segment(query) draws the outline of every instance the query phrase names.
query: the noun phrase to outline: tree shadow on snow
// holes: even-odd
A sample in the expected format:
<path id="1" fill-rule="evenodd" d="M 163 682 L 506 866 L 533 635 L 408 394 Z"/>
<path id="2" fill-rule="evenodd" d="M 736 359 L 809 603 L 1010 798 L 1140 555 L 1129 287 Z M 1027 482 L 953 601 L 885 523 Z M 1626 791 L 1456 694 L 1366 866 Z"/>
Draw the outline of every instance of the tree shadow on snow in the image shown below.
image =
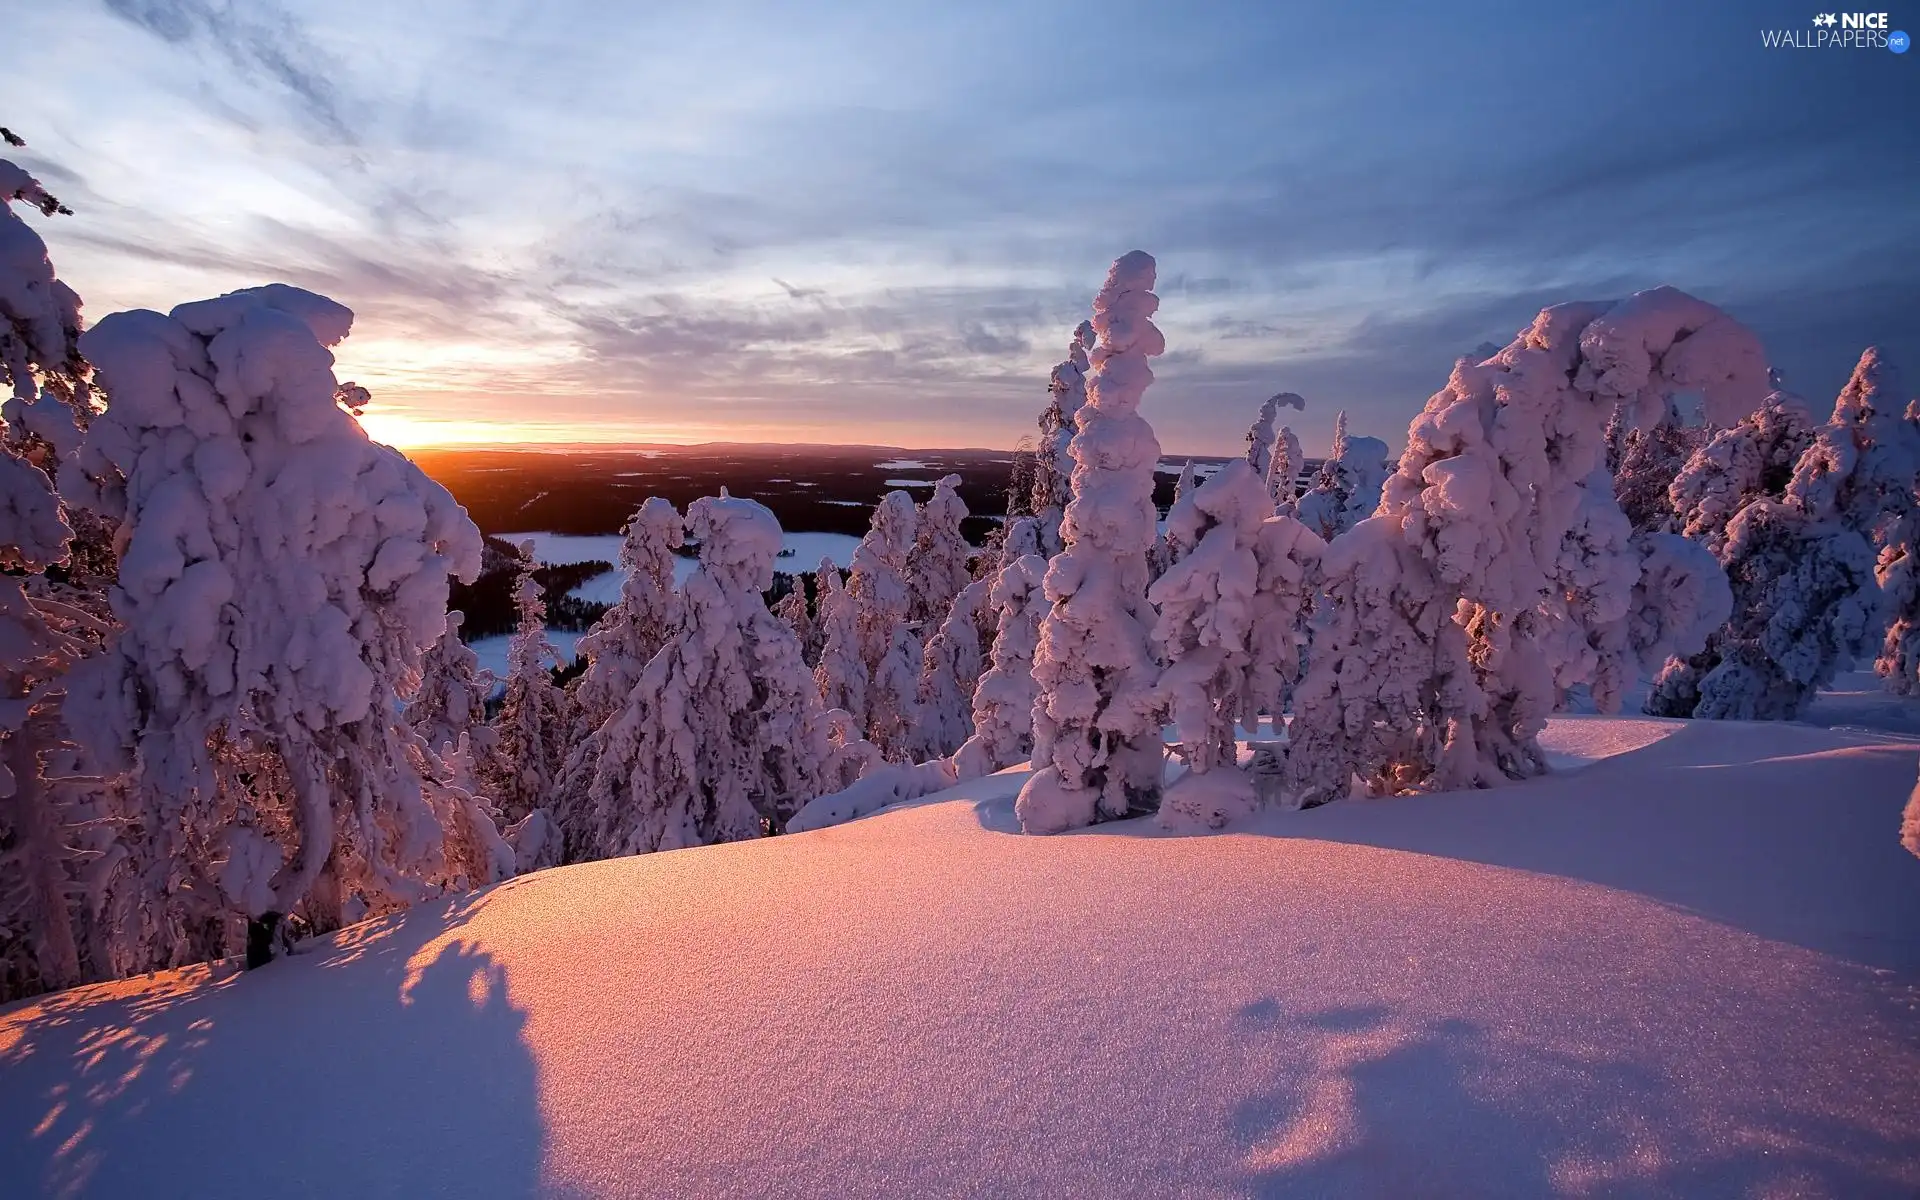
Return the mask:
<path id="1" fill-rule="evenodd" d="M 1742 1112 L 1744 1127 L 1762 1136 L 1734 1137 L 1700 1112 L 1700 1105 L 1628 1059 L 1543 1046 L 1463 1020 L 1420 1020 L 1377 1005 L 1289 1015 L 1271 998 L 1246 1006 L 1239 1015 L 1251 1051 L 1271 1053 L 1278 1067 L 1272 1087 L 1234 1106 L 1229 1132 L 1244 1149 L 1246 1192 L 1258 1197 L 1351 1196 L 1471 1197 L 1561 1195 L 1739 1196 L 1801 1194 L 1861 1197 L 1909 1195 L 1913 1157 L 1920 1143 L 1784 1111 Z"/>
<path id="2" fill-rule="evenodd" d="M 520 1036 L 526 1017 L 511 1001 L 504 970 L 487 952 L 456 937 L 432 944 L 487 900 L 484 894 L 361 924 L 305 953 L 252 972 L 163 978 L 128 996 L 91 988 L 41 999 L 0 1017 L 0 1175 L 7 1195 L 166 1197 L 525 1196 L 535 1194 L 544 1141 L 533 1059 Z"/>

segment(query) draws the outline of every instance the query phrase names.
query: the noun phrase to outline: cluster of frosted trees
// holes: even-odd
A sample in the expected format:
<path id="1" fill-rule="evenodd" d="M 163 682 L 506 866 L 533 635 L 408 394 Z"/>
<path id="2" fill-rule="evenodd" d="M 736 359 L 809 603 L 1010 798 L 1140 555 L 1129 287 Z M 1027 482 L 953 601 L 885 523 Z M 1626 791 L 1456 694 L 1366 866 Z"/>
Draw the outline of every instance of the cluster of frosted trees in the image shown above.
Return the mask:
<path id="1" fill-rule="evenodd" d="M 828 823 L 1001 765 L 1032 764 L 1015 808 L 1024 829 L 1042 833 L 1156 810 L 1168 824 L 1216 826 L 1259 805 L 1310 806 L 1346 795 L 1485 786 L 1547 770 L 1538 739 L 1550 714 L 1576 699 L 1616 712 L 1639 680 L 1654 677 L 1648 712 L 1701 717 L 1792 718 L 1849 660 L 1879 646 L 1878 669 L 1894 692 L 1920 691 L 1920 421 L 1879 352 L 1867 351 L 1824 427 L 1777 384 L 1757 337 L 1713 306 L 1666 287 L 1614 302 L 1549 307 L 1508 345 L 1465 358 L 1412 424 L 1397 465 L 1379 440 L 1348 435 L 1342 413 L 1331 452 L 1303 489 L 1299 440 L 1276 420 L 1295 395 L 1268 399 L 1249 433 L 1247 456 L 1200 480 L 1189 462 L 1160 529 L 1151 491 L 1160 448 L 1139 407 L 1164 341 L 1154 324 L 1153 260 L 1137 252 L 1118 261 L 1054 376 L 1030 510 L 1042 554 L 1015 547 L 1017 524 L 950 617 L 990 646 L 961 751 L 890 768 L 809 806 L 795 827 Z"/>
<path id="2" fill-rule="evenodd" d="M 1801 715 L 1819 690 L 1850 662 L 1870 657 L 1889 690 L 1901 694 L 1920 692 L 1920 586 L 1915 559 L 1920 543 L 1914 483 L 1920 470 L 1920 421 L 1883 354 L 1871 347 L 1862 356 L 1824 424 L 1818 424 L 1804 400 L 1775 387 L 1759 406 L 1733 423 L 1689 430 L 1691 446 L 1676 474 L 1669 456 L 1649 456 L 1649 468 L 1668 480 L 1664 506 L 1649 506 L 1645 524 L 1695 540 L 1715 556 L 1732 587 L 1731 616 L 1699 653 L 1670 661 L 1655 682 L 1646 709 L 1656 715 L 1788 720 Z M 1624 480 L 1651 494 L 1659 489 L 1641 485 L 1630 454 L 1619 466 Z"/>
<path id="3" fill-rule="evenodd" d="M 506 679 L 483 673 L 447 608 L 448 580 L 479 571 L 482 539 L 462 508 L 398 452 L 369 441 L 353 416 L 369 397 L 331 369 L 353 314 L 326 298 L 280 284 L 82 326 L 79 304 L 14 206 L 61 211 L 24 171 L 0 161 L 0 379 L 7 387 L 0 512 L 0 996 L 239 952 L 264 962 L 290 937 L 553 864 L 811 829 L 1011 766 L 1032 768 L 1015 805 L 1023 828 L 1042 833 L 1157 811 L 1170 824 L 1213 828 L 1254 807 L 1497 783 L 1546 770 L 1538 739 L 1548 715 L 1579 692 L 1609 711 L 1642 675 L 1658 672 L 1650 708 L 1698 716 L 1791 717 L 1839 665 L 1877 639 L 1890 686 L 1920 691 L 1920 432 L 1886 363 L 1870 350 L 1823 427 L 1772 382 L 1756 338 L 1716 309 L 1672 289 L 1545 310 L 1507 346 L 1464 359 L 1411 425 L 1402 456 L 1337 422 L 1333 448 L 1311 478 L 1278 394 L 1262 405 L 1243 459 L 1182 473 L 1164 521 L 1153 497 L 1160 446 L 1141 409 L 1160 353 L 1154 259 L 1138 250 L 1116 261 L 1052 375 L 1030 487 L 982 552 L 965 542 L 958 477 L 943 478 L 924 502 L 886 495 L 844 574 L 830 562 L 768 607 L 782 531 L 766 507 L 722 492 L 687 507 L 648 499 L 624 528 L 622 597 L 580 643 L 585 669 L 560 687 L 527 553 Z M 698 566 L 676 586 L 673 561 L 691 545 Z"/>

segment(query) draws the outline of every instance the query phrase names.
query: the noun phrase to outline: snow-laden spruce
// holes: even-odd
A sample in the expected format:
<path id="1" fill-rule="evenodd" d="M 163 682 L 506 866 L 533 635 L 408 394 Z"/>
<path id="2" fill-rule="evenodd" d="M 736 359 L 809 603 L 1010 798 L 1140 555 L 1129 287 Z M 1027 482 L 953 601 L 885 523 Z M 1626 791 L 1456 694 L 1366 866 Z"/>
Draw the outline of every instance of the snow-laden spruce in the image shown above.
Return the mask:
<path id="1" fill-rule="evenodd" d="M 1384 483 L 1394 469 L 1389 449 L 1383 441 L 1369 437 L 1350 437 L 1346 430 L 1345 411 L 1338 414 L 1333 445 L 1310 489 L 1296 501 L 1292 513 L 1323 540 L 1330 540 L 1367 517 L 1377 508 Z"/>
<path id="2" fill-rule="evenodd" d="M 0 381 L 8 385 L 13 401 L 30 405 L 38 400 L 43 387 L 67 398 L 84 383 L 88 368 L 78 347 L 81 302 L 77 294 L 56 276 L 43 239 L 13 210 L 14 202 L 22 202 L 48 216 L 64 210 L 30 173 L 8 160 L 0 159 Z"/>
<path id="3" fill-rule="evenodd" d="M 1883 627 L 1883 598 L 1876 575 L 1875 540 L 1898 534 L 1912 510 L 1915 473 L 1920 467 L 1920 434 L 1907 418 L 1895 375 L 1876 349 L 1867 350 L 1838 398 L 1829 422 L 1814 432 L 1779 500 L 1750 500 L 1728 523 L 1720 555 L 1733 589 L 1732 619 L 1701 654 L 1668 662 L 1648 700 L 1650 713 L 1731 719 L 1795 719 L 1844 662 L 1867 653 Z"/>
<path id="4" fill-rule="evenodd" d="M 1815 425 L 1803 399 L 1789 393 L 1775 390 L 1752 412 L 1731 426 L 1717 431 L 1685 461 L 1676 474 L 1668 470 L 1664 482 L 1675 530 L 1718 556 L 1724 550 L 1729 522 L 1742 508 L 1760 499 L 1781 500 L 1799 459 L 1813 441 Z"/>
<path id="5" fill-rule="evenodd" d="M 1676 512 L 1671 485 L 1708 438 L 1709 430 L 1683 421 L 1677 409 L 1670 409 L 1668 416 L 1651 429 L 1630 429 L 1625 411 L 1617 411 L 1609 430 L 1609 455 L 1616 498 L 1634 532 L 1666 532 L 1678 529 L 1682 520 Z"/>
<path id="6" fill-rule="evenodd" d="M 1033 666 L 1040 692 L 1034 709 L 1035 763 L 1045 764 L 1023 786 L 1015 810 L 1028 832 L 1053 832 L 1156 807 L 1163 755 L 1153 697 L 1155 669 L 1148 637 L 1154 616 L 1144 594 L 1158 515 L 1152 496 L 1160 446 L 1138 408 L 1153 375 L 1147 359 L 1165 352 L 1165 340 L 1151 320 L 1158 306 L 1153 258 L 1135 250 L 1115 261 L 1094 303 L 1093 328 L 1100 339 L 1091 356 L 1090 392 L 1071 445 L 1074 497 L 1062 521 L 1063 551 L 1051 560 L 1044 584 L 1049 607 Z"/>
<path id="7" fill-rule="evenodd" d="M 946 617 L 956 595 L 972 581 L 970 561 L 973 552 L 961 529 L 969 511 L 957 492 L 962 477 L 952 473 L 940 478 L 928 499 L 917 506 L 914 539 L 906 564 L 910 596 L 907 619 L 929 632 Z"/>
<path id="8" fill-rule="evenodd" d="M 1437 642 L 1465 642 L 1447 606 L 1438 600 L 1434 577 L 1404 532 L 1405 515 L 1392 512 L 1364 520 L 1327 546 L 1319 557 L 1323 614 L 1316 626 L 1309 668 L 1294 694 L 1283 783 L 1285 801 L 1306 808 L 1347 796 L 1356 774 L 1372 794 L 1393 795 L 1420 782 L 1435 754 L 1438 728 L 1431 715 L 1438 705 Z"/>
<path id="9" fill-rule="evenodd" d="M 679 600 L 674 588 L 675 551 L 683 544 L 685 522 L 670 500 L 651 496 L 635 511 L 624 526 L 618 566 L 624 573 L 620 598 L 577 643 L 576 653 L 586 659 L 586 667 L 572 687 L 576 741 L 601 725 L 625 701 L 647 663 L 664 644 L 679 620 Z"/>
<path id="10" fill-rule="evenodd" d="M 813 674 L 816 688 L 825 709 L 843 711 L 863 742 L 865 737 L 869 675 L 862 652 L 858 604 L 845 585 L 838 567 L 829 559 L 823 558 L 815 575 L 817 624 L 821 648 Z"/>
<path id="11" fill-rule="evenodd" d="M 1279 730 L 1304 666 L 1310 637 L 1309 620 L 1320 586 L 1321 560 L 1327 544 L 1298 520 L 1282 513 L 1262 522 L 1252 547 L 1257 568 L 1248 641 L 1249 659 L 1242 693 L 1235 706 L 1238 721 L 1251 731 L 1261 716 L 1270 716 L 1272 729 Z"/>
<path id="12" fill-rule="evenodd" d="M 55 758 L 72 759 L 62 708 L 64 674 L 99 639 L 86 612 L 45 594 L 30 595 L 20 573 L 36 573 L 66 561 L 70 531 L 46 473 L 9 451 L 0 448 L 0 571 L 0 725 L 0 845 L 5 846 L 0 882 L 0 1000 L 39 990 L 72 986 L 89 976 L 118 973 L 101 960 L 125 931 L 101 920 L 113 867 L 112 832 L 102 819 L 118 815 L 102 810 L 101 789 L 67 784 L 58 777 L 80 773 L 55 768 Z"/>
<path id="13" fill-rule="evenodd" d="M 90 757 L 73 736 L 65 708 L 67 670 L 112 638 L 115 625 L 105 588 L 115 565 L 111 525 L 92 513 L 64 510 L 51 481 L 74 458 L 90 410 L 88 366 L 77 350 L 80 299 L 57 278 L 43 242 L 12 208 L 17 200 L 47 216 L 64 210 L 28 173 L 0 159 L 0 381 L 7 393 L 0 405 L 6 424 L 0 440 L 0 723 L 0 991 L 0 999 L 171 965 L 187 952 L 160 933 L 141 868 L 151 862 L 125 834 L 133 827 L 122 780 Z"/>
<path id="14" fill-rule="evenodd" d="M 1881 627 L 1873 549 L 1866 539 L 1832 516 L 1807 507 L 1791 488 L 1784 501 L 1758 500 L 1744 507 L 1729 524 L 1722 556 L 1732 590 L 1731 618 L 1704 653 L 1672 658 L 1655 683 L 1646 708 L 1653 714 L 1739 720 L 1792 720 L 1801 715 L 1819 688 L 1830 682 L 1840 663 L 1867 652 Z"/>
<path id="15" fill-rule="evenodd" d="M 447 613 L 444 634 L 422 655 L 419 684 L 407 702 L 405 716 L 431 749 L 442 754 L 465 738 L 472 740 L 476 750 L 493 746 L 493 731 L 485 722 L 485 702 L 497 680 L 480 665 L 477 654 L 461 639 L 460 631 L 466 617 L 456 609 Z"/>
<path id="16" fill-rule="evenodd" d="M 905 761 L 910 755 L 909 738 L 913 726 L 921 648 L 910 624 L 915 595 L 909 568 L 917 533 L 918 511 L 905 491 L 890 491 L 875 508 L 869 530 L 853 553 L 846 585 L 853 609 L 858 654 L 865 670 L 866 693 L 862 710 L 825 698 L 830 707 L 842 707 L 863 720 L 865 735 L 892 761 Z M 838 655 L 831 646 L 825 655 Z"/>
<path id="17" fill-rule="evenodd" d="M 647 665 L 676 630 L 680 619 L 680 599 L 674 588 L 674 551 L 684 543 L 685 522 L 678 510 L 664 498 L 650 497 L 631 515 L 623 529 L 620 565 L 625 572 L 620 600 L 608 609 L 575 647 L 588 663 L 569 690 L 570 729 L 551 805 L 555 827 L 569 839 L 566 857 L 578 857 L 591 849 L 593 834 L 591 787 L 611 719 L 624 708 Z"/>
<path id="18" fill-rule="evenodd" d="M 1184 498 L 1197 486 L 1196 466 L 1193 459 L 1188 457 L 1185 461 L 1181 471 L 1176 480 L 1173 498 L 1173 503 L 1177 505 Z"/>
<path id="19" fill-rule="evenodd" d="M 1173 725 L 1177 750 L 1189 770 L 1161 799 L 1161 820 L 1170 825 L 1218 828 L 1236 814 L 1252 810 L 1253 784 L 1237 769 L 1235 726 L 1250 664 L 1249 642 L 1259 570 L 1253 547 L 1273 506 L 1263 477 L 1244 461 L 1231 461 L 1172 508 L 1167 519 L 1170 537 L 1177 529 L 1181 543 L 1192 548 L 1149 587 L 1148 596 L 1159 612 L 1151 637 L 1163 667 L 1156 684 L 1157 704 Z M 1217 781 L 1204 778 L 1217 770 L 1224 776 Z"/>
<path id="20" fill-rule="evenodd" d="M 1092 324 L 1084 321 L 1074 330 L 1066 359 L 1054 366 L 1049 383 L 1049 403 L 1039 419 L 1040 441 L 1035 455 L 1030 512 L 1038 518 L 1037 530 L 1044 554 L 1057 554 L 1061 548 L 1060 529 L 1066 506 L 1072 500 L 1070 443 L 1076 429 L 1077 414 L 1086 400 L 1086 374 L 1089 363 L 1087 352 L 1095 342 Z"/>
<path id="21" fill-rule="evenodd" d="M 1887 531 L 1877 559 L 1876 578 L 1883 595 L 1883 609 L 1890 620 L 1874 667 L 1889 691 L 1899 695 L 1920 694 L 1920 508 L 1909 508 Z"/>
<path id="22" fill-rule="evenodd" d="M 1258 416 L 1246 435 L 1246 460 L 1259 478 L 1266 479 L 1271 472 L 1276 438 L 1276 422 L 1280 407 L 1290 407 L 1304 412 L 1305 399 L 1292 392 L 1283 392 L 1270 397 L 1264 401 Z M 1298 471 L 1299 461 L 1296 456 L 1293 463 L 1294 469 Z"/>
<path id="23" fill-rule="evenodd" d="M 514 591 L 518 627 L 509 642 L 505 692 L 491 728 L 495 735 L 494 752 L 483 761 L 482 779 L 507 822 L 517 822 L 554 799 L 567 755 L 569 724 L 565 694 L 553 681 L 551 673 L 559 653 L 545 633 L 546 609 L 540 584 L 536 580 L 532 543 L 520 546 L 521 560 Z"/>
<path id="24" fill-rule="evenodd" d="M 1659 419 L 1677 391 L 1698 391 L 1710 419 L 1731 424 L 1758 405 L 1769 386 L 1757 338 L 1715 308 L 1668 287 L 1610 304 L 1568 304 L 1548 308 L 1509 346 L 1479 364 L 1464 359 L 1410 427 L 1407 446 L 1376 515 L 1328 547 L 1328 626 L 1299 699 L 1287 769 L 1298 799 L 1308 803 L 1340 795 L 1354 773 L 1376 790 L 1481 786 L 1540 773 L 1547 765 L 1536 738 L 1562 695 L 1575 685 L 1594 685 L 1602 707 L 1617 703 L 1623 661 L 1649 652 L 1634 636 L 1657 629 L 1666 645 L 1700 645 L 1708 630 L 1634 614 L 1636 602 L 1662 601 L 1637 590 L 1646 556 L 1613 500 L 1604 461 L 1608 423 L 1617 408 L 1631 421 Z"/>
<path id="25" fill-rule="evenodd" d="M 1031 516 L 1013 518 L 1005 526 L 1005 534 L 999 546 L 999 557 L 991 562 L 987 577 L 991 578 L 1007 565 L 1029 555 L 1041 554 L 1040 524 L 1039 519 Z M 987 562 L 986 556 L 982 554 L 980 562 Z"/>
<path id="26" fill-rule="evenodd" d="M 1273 502 L 1275 514 L 1293 514 L 1298 496 L 1298 476 L 1304 463 L 1303 451 L 1300 441 L 1290 426 L 1282 426 L 1275 436 L 1267 472 L 1267 487 Z"/>
<path id="27" fill-rule="evenodd" d="M 699 546 L 699 565 L 681 589 L 682 621 L 665 646 L 650 660 L 623 707 L 607 724 L 591 789 L 591 827 L 569 833 L 569 842 L 585 848 L 580 857 L 597 858 L 749 838 L 778 828 L 820 789 L 829 754 L 825 717 L 792 630 L 768 611 L 761 594 L 770 586 L 782 532 L 772 513 L 754 500 L 730 497 L 723 488 L 721 496 L 698 499 L 687 509 L 687 532 Z"/>
<path id="28" fill-rule="evenodd" d="M 1157 579 L 1190 548 L 1181 544 L 1179 534 L 1171 529 L 1157 529 L 1155 545 L 1150 555 L 1150 567 L 1152 578 Z M 1176 480 L 1172 504 L 1169 508 L 1169 512 L 1198 486 L 1194 461 L 1189 457 Z"/>
<path id="29" fill-rule="evenodd" d="M 1903 813 L 1900 835 L 1902 844 L 1907 850 L 1915 855 L 1920 857 L 1920 783 L 1917 783 L 1909 797 Z"/>
<path id="30" fill-rule="evenodd" d="M 347 336 L 353 314 L 333 301 L 282 284 L 176 307 L 169 316 L 142 310 L 111 314 L 81 338 L 109 398 L 80 452 L 92 503 L 122 522 L 125 545 L 113 606 L 127 627 L 115 645 L 74 677 L 74 726 L 131 779 L 151 853 L 150 892 L 200 921 L 225 909 L 254 919 L 257 953 L 281 916 L 299 907 L 319 929 L 444 888 L 474 887 L 503 873 L 491 816 L 467 793 L 443 786 L 425 743 L 399 716 L 404 690 L 418 679 L 422 652 L 445 634 L 449 573 L 471 580 L 480 566 L 480 534 L 451 496 L 396 451 L 373 443 L 338 403 L 329 347 Z"/>
<path id="31" fill-rule="evenodd" d="M 945 619 L 926 642 L 917 687 L 917 723 L 913 731 L 911 757 L 917 762 L 945 757 L 955 752 L 972 735 L 972 699 L 983 668 L 980 626 L 982 610 L 994 585 L 992 580 L 971 581 L 952 601 Z"/>
<path id="32" fill-rule="evenodd" d="M 811 669 L 817 665 L 821 643 L 819 627 L 809 607 L 804 577 L 796 575 L 793 579 L 793 586 L 773 605 L 772 612 L 793 631 L 802 648 L 803 662 Z"/>
<path id="33" fill-rule="evenodd" d="M 1030 553 L 1003 566 L 992 582 L 988 605 L 996 617 L 990 666 L 980 677 L 970 703 L 973 733 L 955 755 L 957 779 L 970 779 L 1028 761 L 1033 757 L 1033 716 L 1037 692 L 1033 666 L 1042 622 L 1050 608 L 1043 588 L 1048 560 Z"/>

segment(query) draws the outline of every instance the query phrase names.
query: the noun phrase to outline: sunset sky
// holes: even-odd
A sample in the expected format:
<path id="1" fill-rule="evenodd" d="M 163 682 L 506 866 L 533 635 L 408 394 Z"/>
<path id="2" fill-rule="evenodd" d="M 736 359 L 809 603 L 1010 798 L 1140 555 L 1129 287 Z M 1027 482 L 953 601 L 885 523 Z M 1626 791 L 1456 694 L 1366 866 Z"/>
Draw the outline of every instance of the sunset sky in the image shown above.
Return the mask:
<path id="1" fill-rule="evenodd" d="M 1031 429 L 1048 374 L 1113 256 L 1137 246 L 1157 255 L 1168 353 L 1146 408 L 1169 452 L 1231 452 L 1265 394 L 1293 389 L 1312 404 L 1296 425 L 1313 449 L 1344 405 L 1355 429 L 1394 441 L 1460 352 L 1510 336 L 1541 304 L 1672 283 L 1725 306 L 1758 329 L 1793 387 L 1826 401 L 1863 345 L 1878 340 L 1920 376 L 1920 54 L 1762 49 L 1762 27 L 1808 28 L 1804 3 L 1618 3 L 1594 6 L 1094 3 L 826 4 L 191 0 L 6 0 L 10 71 L 0 121 L 31 140 L 19 157 L 76 211 L 37 225 L 93 318 L 280 279 L 330 294 L 359 313 L 340 371 L 374 390 L 369 427 L 398 444 L 595 440 L 861 441 L 917 446 L 1008 445 Z M 1891 22 L 1920 30 L 1920 7 Z"/>

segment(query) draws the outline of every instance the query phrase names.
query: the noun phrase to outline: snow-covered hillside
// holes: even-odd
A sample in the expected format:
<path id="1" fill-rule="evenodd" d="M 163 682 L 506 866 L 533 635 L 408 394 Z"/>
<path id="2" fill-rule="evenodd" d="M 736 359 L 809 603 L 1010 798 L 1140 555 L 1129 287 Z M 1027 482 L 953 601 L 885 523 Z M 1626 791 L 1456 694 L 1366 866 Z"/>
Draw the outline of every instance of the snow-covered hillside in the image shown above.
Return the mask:
<path id="1" fill-rule="evenodd" d="M 545 870 L 474 895 L 352 928 L 248 975 L 201 968 L 44 996 L 0 1015 L 0 1174 L 9 1195 L 253 1196 L 1913 1196 L 1920 1181 L 1920 865 L 1893 838 L 1920 748 L 1899 736 L 1801 726 L 1564 717 L 1542 739 L 1560 773 L 1491 791 L 1339 803 L 1220 836 L 1175 839 L 1138 820 L 1052 838 L 1013 836 L 1017 770 L 831 830 Z"/>

